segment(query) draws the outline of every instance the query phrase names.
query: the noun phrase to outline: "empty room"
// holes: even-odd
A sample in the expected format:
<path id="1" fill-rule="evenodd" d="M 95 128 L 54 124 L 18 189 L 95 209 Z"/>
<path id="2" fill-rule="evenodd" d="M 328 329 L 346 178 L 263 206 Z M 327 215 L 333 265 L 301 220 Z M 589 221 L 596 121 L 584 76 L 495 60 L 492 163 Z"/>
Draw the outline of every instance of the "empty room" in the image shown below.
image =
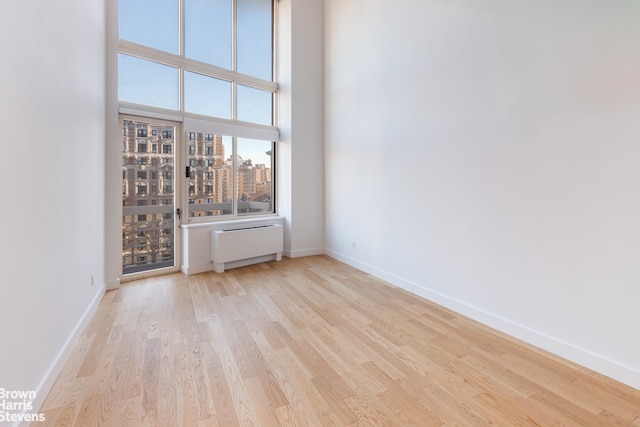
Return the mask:
<path id="1" fill-rule="evenodd" d="M 235 426 L 640 425 L 640 25 L 640 2 L 634 0 L 144 0 L 23 0 L 2 5 L 0 82 L 2 129 L 2 280 L 0 286 L 0 426 Z"/>

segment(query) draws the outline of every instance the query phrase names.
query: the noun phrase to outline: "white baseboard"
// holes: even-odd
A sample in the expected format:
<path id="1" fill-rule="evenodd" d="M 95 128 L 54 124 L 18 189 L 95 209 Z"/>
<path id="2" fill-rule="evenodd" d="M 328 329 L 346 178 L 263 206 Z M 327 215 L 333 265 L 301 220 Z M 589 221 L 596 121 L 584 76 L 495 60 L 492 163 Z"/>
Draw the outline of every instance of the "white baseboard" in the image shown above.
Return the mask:
<path id="1" fill-rule="evenodd" d="M 120 278 L 115 278 L 115 279 L 107 281 L 106 288 L 106 290 L 114 290 L 119 288 L 120 286 Z"/>
<path id="2" fill-rule="evenodd" d="M 283 255 L 289 258 L 295 258 L 309 256 L 322 255 L 326 254 L 324 248 L 317 248 L 315 249 L 310 249 L 291 251 L 285 251 L 284 250 Z"/>
<path id="3" fill-rule="evenodd" d="M 428 288 L 426 286 L 409 281 L 403 278 L 352 258 L 336 251 L 326 250 L 325 254 L 329 256 L 381 279 L 412 293 L 427 299 L 495 329 L 585 367 L 640 390 L 640 374 L 639 370 L 572 344 L 532 329 L 464 302 Z"/>
<path id="4" fill-rule="evenodd" d="M 106 286 L 103 284 L 98 291 L 69 336 L 47 371 L 36 390 L 36 397 L 32 403 L 33 409 L 40 409 L 53 385 L 65 364 L 71 352 L 75 346 L 106 292 Z M 17 422 L 14 427 L 27 427 L 32 423 L 24 421 L 23 423 Z M 38 412 L 36 411 L 27 411 L 30 412 Z"/>
<path id="5" fill-rule="evenodd" d="M 187 275 L 199 274 L 200 273 L 211 271 L 213 270 L 213 265 L 212 261 L 207 263 L 194 266 L 185 266 L 183 263 L 180 268 L 181 272 Z"/>

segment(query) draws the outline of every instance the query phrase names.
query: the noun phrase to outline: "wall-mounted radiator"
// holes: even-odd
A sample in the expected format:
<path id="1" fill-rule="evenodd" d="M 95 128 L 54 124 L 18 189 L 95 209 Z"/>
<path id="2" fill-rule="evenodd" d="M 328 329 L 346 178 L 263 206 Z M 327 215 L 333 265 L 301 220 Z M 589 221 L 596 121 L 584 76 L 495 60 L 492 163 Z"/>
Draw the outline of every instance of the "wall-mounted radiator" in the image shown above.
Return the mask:
<path id="1" fill-rule="evenodd" d="M 271 260 L 280 261 L 283 248 L 283 226 L 279 224 L 271 224 L 238 229 L 222 230 L 215 230 L 211 232 L 211 256 L 214 271 L 218 273 L 224 272 L 225 268 L 231 268 Z"/>

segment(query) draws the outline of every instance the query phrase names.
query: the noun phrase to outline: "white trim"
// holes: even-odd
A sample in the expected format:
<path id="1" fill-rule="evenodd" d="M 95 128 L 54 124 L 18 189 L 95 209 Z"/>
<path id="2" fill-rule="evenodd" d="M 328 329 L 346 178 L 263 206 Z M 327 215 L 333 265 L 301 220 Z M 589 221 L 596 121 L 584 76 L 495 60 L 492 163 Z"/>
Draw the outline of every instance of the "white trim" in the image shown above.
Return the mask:
<path id="1" fill-rule="evenodd" d="M 120 53 L 178 68 L 188 71 L 193 71 L 208 76 L 245 85 L 273 93 L 277 92 L 279 86 L 275 82 L 262 79 L 188 58 L 142 45 L 129 41 L 120 39 L 118 45 Z"/>
<path id="2" fill-rule="evenodd" d="M 258 139 L 268 141 L 279 141 L 280 135 L 277 127 L 225 119 L 209 117 L 188 113 L 182 114 L 176 111 L 126 102 L 120 102 L 119 107 L 119 113 L 123 115 L 146 119 L 153 119 L 184 123 L 186 131 L 201 132 L 233 136 L 243 138 Z"/>
<path id="3" fill-rule="evenodd" d="M 223 223 L 228 224 L 234 221 L 252 220 L 254 219 L 258 220 L 280 218 L 277 213 L 263 213 L 257 214 L 244 214 L 235 216 L 233 215 L 225 215 L 201 217 L 188 218 L 188 221 L 185 221 L 180 225 L 184 228 L 210 227 L 212 224 Z"/>
<path id="4" fill-rule="evenodd" d="M 180 266 L 176 264 L 176 265 L 168 267 L 158 268 L 151 269 L 133 273 L 123 274 L 120 279 L 120 283 L 124 283 L 131 282 L 137 280 L 161 276 L 174 273 L 180 271 Z M 181 247 L 180 250 L 174 249 L 177 253 L 174 253 L 174 260 L 175 262 L 182 253 Z M 176 231 L 175 240 L 181 240 L 177 234 L 178 230 L 177 231 L 177 226 Z"/>
<path id="5" fill-rule="evenodd" d="M 188 275 L 198 274 L 206 272 L 213 271 L 213 265 L 212 261 L 207 263 L 194 266 L 188 266 L 188 267 L 183 264 L 180 266 L 180 270 L 183 274 Z"/>
<path id="6" fill-rule="evenodd" d="M 119 279 L 122 267 L 122 209 L 122 193 L 121 189 L 122 181 L 122 152 L 120 143 L 122 132 L 118 112 L 118 32 L 119 24 L 118 1 L 106 1 L 106 92 L 105 125 L 105 219 L 105 276 L 108 289 L 119 287 Z"/>
<path id="7" fill-rule="evenodd" d="M 376 267 L 362 262 L 334 250 L 326 250 L 326 255 L 338 260 L 390 283 L 414 294 L 420 296 L 504 333 L 514 337 L 614 379 L 636 389 L 640 390 L 640 371 L 634 368 L 590 351 L 570 343 L 545 334 L 454 298 L 431 289 L 421 284 L 415 283 Z"/>
<path id="8" fill-rule="evenodd" d="M 283 255 L 284 255 L 289 258 L 294 258 L 310 256 L 324 255 L 326 253 L 325 252 L 324 248 L 317 248 L 315 249 L 309 249 L 290 251 L 283 251 Z"/>
<path id="9" fill-rule="evenodd" d="M 115 290 L 119 288 L 120 286 L 120 279 L 119 277 L 117 278 L 106 282 L 106 290 Z"/>
<path id="10" fill-rule="evenodd" d="M 241 122 L 236 123 L 219 121 L 215 121 L 208 119 L 201 119 L 185 116 L 184 123 L 185 131 L 189 132 L 191 131 L 196 132 L 211 133 L 221 135 L 226 135 L 234 137 L 256 139 L 268 141 L 279 141 L 279 133 L 276 127 L 254 125 L 246 123 L 240 124 Z"/>
<path id="11" fill-rule="evenodd" d="M 36 397 L 32 403 L 33 408 L 40 409 L 62 369 L 75 346 L 87 325 L 93 316 L 106 292 L 106 286 L 103 284 L 98 291 L 65 342 L 42 379 L 36 390 Z M 22 426 L 26 427 L 30 425 L 30 422 L 23 421 L 22 423 L 16 423 L 15 426 Z M 27 412 L 39 412 L 31 410 Z M 27 413 L 26 409 L 23 413 Z"/>
<path id="12" fill-rule="evenodd" d="M 161 109 L 149 106 L 145 106 L 136 104 L 120 102 L 119 110 L 119 114 L 123 115 L 132 116 L 139 118 L 148 119 L 150 118 L 160 120 L 171 121 L 179 123 L 183 121 L 183 117 L 175 113 L 169 113 L 165 112 Z"/>
<path id="13" fill-rule="evenodd" d="M 253 217 L 249 218 L 238 218 L 216 221 L 192 223 L 186 223 L 181 225 L 181 228 L 189 229 L 204 228 L 215 230 L 230 229 L 275 224 L 284 225 L 284 218 L 274 215 L 272 216 L 266 216 L 257 218 Z"/>

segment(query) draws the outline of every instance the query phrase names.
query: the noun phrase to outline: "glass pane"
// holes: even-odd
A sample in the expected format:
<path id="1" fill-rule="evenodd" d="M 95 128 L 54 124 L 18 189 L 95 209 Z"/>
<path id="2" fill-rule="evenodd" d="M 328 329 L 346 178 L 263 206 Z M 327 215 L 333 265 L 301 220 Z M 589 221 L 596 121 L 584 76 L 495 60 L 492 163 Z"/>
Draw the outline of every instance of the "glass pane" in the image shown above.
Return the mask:
<path id="1" fill-rule="evenodd" d="M 187 132 L 187 165 L 189 169 L 187 181 L 188 213 L 190 217 L 228 215 L 233 213 L 232 207 L 233 182 L 232 178 L 233 170 L 231 159 L 232 147 L 232 137 L 205 133 Z"/>
<path id="2" fill-rule="evenodd" d="M 237 72 L 268 80 L 272 80 L 272 0 L 237 0 Z"/>
<path id="3" fill-rule="evenodd" d="M 186 57 L 225 68 L 231 69 L 232 25 L 232 0 L 186 0 L 185 5 L 185 53 Z"/>
<path id="4" fill-rule="evenodd" d="M 174 171 L 175 133 L 175 126 L 140 121 L 124 120 L 122 138 L 123 157 L 122 166 L 123 240 L 123 273 L 126 274 L 154 269 L 174 266 L 174 199 L 175 177 Z"/>
<path id="5" fill-rule="evenodd" d="M 119 38 L 172 53 L 178 54 L 178 28 L 179 4 L 178 0 L 155 0 L 151 3 L 147 0 L 119 0 Z"/>
<path id="6" fill-rule="evenodd" d="M 185 74 L 185 111 L 204 115 L 225 118 L 231 118 L 231 83 L 229 82 L 187 71 Z"/>
<path id="7" fill-rule="evenodd" d="M 272 125 L 272 93 L 265 91 L 241 85 L 237 85 L 237 119 L 243 121 L 267 125 Z"/>
<path id="8" fill-rule="evenodd" d="M 178 109 L 178 72 L 177 68 L 122 54 L 119 54 L 118 96 L 119 100 L 134 103 L 176 110 Z"/>
<path id="9" fill-rule="evenodd" d="M 261 213 L 273 212 L 272 197 L 272 163 L 271 158 L 273 143 L 269 141 L 257 140 L 238 138 L 237 143 L 238 157 L 237 155 L 238 167 L 237 185 L 238 209 L 238 214 Z"/>

